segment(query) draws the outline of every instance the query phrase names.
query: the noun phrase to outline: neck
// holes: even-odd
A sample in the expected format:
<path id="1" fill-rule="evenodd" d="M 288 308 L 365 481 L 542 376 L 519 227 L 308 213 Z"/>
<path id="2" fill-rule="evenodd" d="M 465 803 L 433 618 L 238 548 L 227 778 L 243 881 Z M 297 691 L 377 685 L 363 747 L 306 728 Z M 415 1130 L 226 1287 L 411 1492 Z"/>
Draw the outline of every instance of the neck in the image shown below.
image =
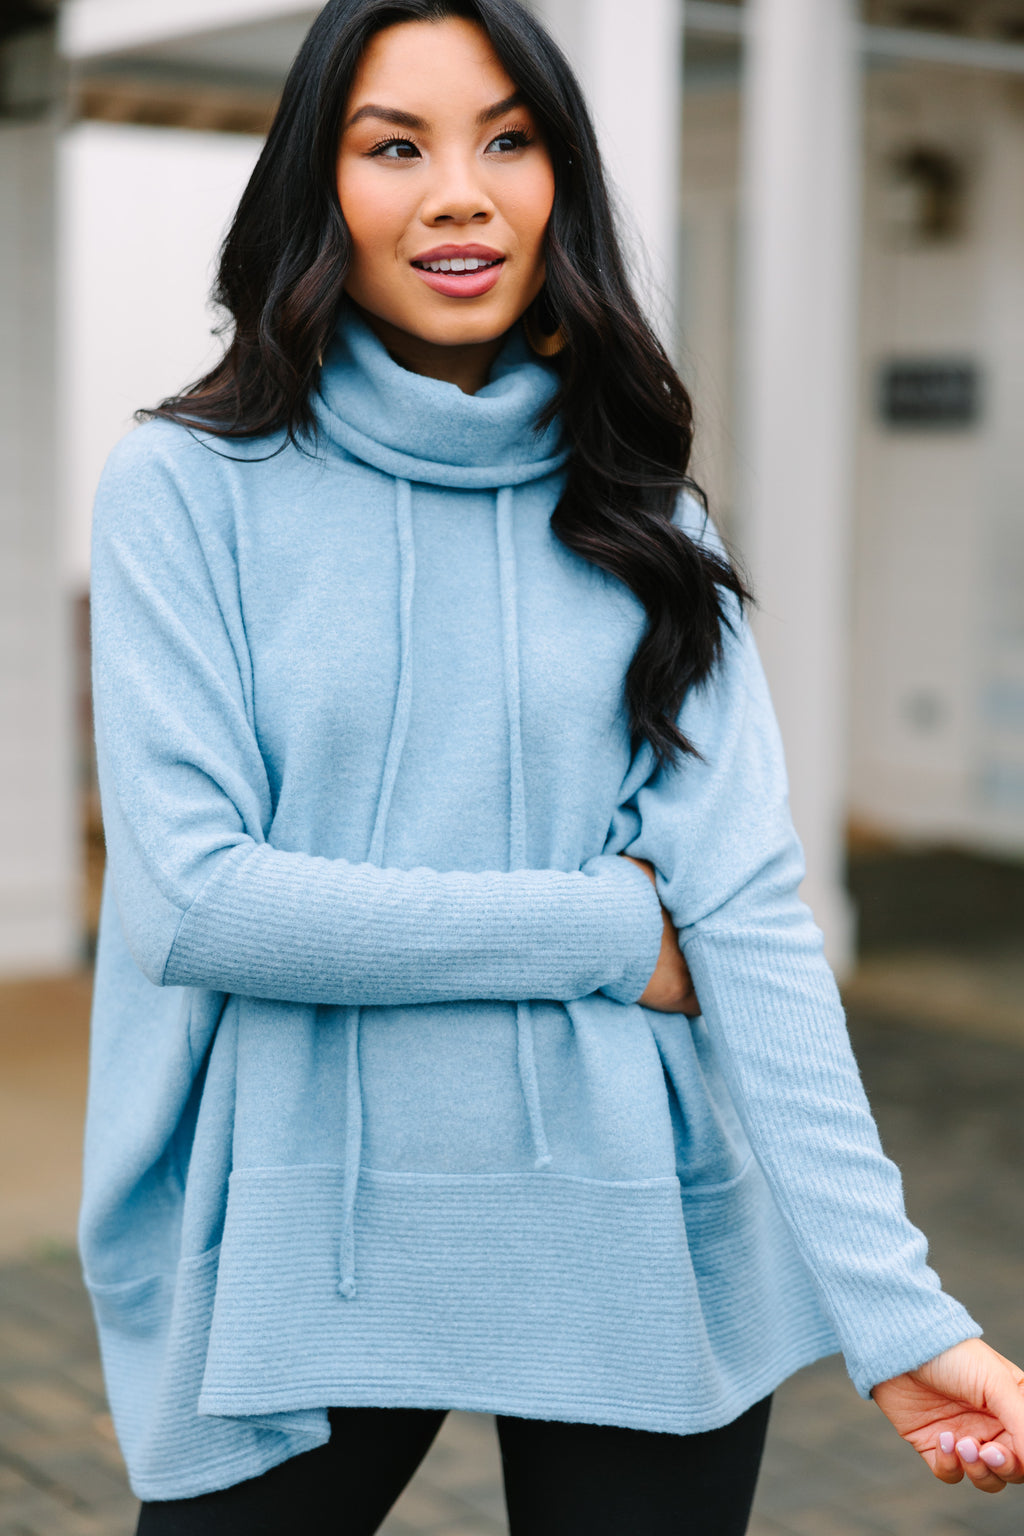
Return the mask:
<path id="1" fill-rule="evenodd" d="M 476 394 L 488 381 L 492 366 L 504 343 L 504 335 L 489 341 L 474 344 L 445 346 L 429 342 L 402 330 L 361 308 L 360 315 L 385 347 L 395 362 L 408 371 L 454 385 L 467 394 Z"/>

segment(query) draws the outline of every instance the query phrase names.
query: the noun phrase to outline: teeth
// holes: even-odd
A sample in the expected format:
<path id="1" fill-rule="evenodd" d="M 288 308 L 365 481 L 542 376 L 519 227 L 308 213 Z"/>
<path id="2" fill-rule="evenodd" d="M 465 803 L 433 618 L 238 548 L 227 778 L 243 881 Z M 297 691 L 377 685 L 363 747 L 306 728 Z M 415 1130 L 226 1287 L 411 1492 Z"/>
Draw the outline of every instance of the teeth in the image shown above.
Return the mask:
<path id="1" fill-rule="evenodd" d="M 473 272 L 493 265 L 496 263 L 473 257 L 467 258 L 452 258 L 423 264 L 427 270 L 438 273 L 461 272 Z"/>

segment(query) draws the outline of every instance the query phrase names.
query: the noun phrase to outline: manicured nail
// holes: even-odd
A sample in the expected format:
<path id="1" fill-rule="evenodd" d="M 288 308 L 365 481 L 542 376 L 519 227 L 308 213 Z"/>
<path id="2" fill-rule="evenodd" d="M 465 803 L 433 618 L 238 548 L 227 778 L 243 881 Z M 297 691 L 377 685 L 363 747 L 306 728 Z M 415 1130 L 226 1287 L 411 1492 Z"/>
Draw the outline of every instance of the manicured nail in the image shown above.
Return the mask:
<path id="1" fill-rule="evenodd" d="M 943 1432 L 940 1436 L 939 1442 L 940 1450 L 947 1455 L 953 1452 L 955 1443 L 955 1438 L 953 1432 Z"/>
<path id="2" fill-rule="evenodd" d="M 979 1460 L 979 1453 L 977 1445 L 973 1439 L 965 1438 L 956 1443 L 956 1451 L 962 1461 L 968 1464 L 973 1464 Z"/>
<path id="3" fill-rule="evenodd" d="M 980 1456 L 983 1462 L 991 1468 L 995 1469 L 1003 1466 L 1006 1461 L 1006 1456 L 998 1446 L 990 1445 L 981 1449 Z"/>

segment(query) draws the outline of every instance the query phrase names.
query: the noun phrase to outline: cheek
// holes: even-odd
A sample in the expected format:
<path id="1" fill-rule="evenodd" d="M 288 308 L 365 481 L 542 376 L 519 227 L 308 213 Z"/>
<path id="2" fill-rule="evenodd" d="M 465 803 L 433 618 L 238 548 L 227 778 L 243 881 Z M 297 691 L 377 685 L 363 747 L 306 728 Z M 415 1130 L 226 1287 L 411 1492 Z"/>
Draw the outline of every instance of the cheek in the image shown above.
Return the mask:
<path id="1" fill-rule="evenodd" d="M 510 189 L 510 195 L 506 202 L 506 217 L 515 230 L 524 251 L 539 261 L 542 257 L 544 239 L 554 202 L 554 177 L 549 168 L 541 167 L 524 176 L 518 185 Z"/>
<path id="2" fill-rule="evenodd" d="M 388 251 L 393 252 L 407 222 L 407 217 L 397 187 L 389 187 L 380 176 L 362 174 L 359 169 L 348 171 L 343 168 L 338 177 L 339 202 L 353 243 L 353 261 L 357 265 L 372 257 L 376 258 Z"/>

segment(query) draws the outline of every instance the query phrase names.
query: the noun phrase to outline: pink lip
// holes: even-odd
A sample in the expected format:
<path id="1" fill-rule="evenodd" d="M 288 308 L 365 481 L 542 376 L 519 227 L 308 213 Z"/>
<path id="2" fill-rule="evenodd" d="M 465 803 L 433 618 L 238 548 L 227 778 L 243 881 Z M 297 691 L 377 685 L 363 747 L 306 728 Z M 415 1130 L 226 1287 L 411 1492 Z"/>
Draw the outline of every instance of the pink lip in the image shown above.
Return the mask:
<path id="1" fill-rule="evenodd" d="M 437 273 L 420 268 L 414 268 L 418 275 L 437 292 L 447 296 L 463 298 L 478 297 L 490 291 L 498 281 L 503 271 L 503 262 L 493 266 L 480 269 L 474 272 L 456 273 Z"/>
<path id="2" fill-rule="evenodd" d="M 412 258 L 413 263 L 422 263 L 455 258 L 474 258 L 487 261 L 499 261 L 504 259 L 504 252 L 477 244 L 461 244 L 448 243 L 428 250 Z"/>
<path id="3" fill-rule="evenodd" d="M 462 245 L 447 244 L 427 251 L 413 258 L 414 269 L 423 280 L 436 291 L 446 296 L 462 298 L 478 297 L 490 291 L 500 278 L 505 260 L 503 253 L 481 245 L 471 244 Z M 469 257 L 495 264 L 472 272 L 435 273 L 415 264 Z"/>

